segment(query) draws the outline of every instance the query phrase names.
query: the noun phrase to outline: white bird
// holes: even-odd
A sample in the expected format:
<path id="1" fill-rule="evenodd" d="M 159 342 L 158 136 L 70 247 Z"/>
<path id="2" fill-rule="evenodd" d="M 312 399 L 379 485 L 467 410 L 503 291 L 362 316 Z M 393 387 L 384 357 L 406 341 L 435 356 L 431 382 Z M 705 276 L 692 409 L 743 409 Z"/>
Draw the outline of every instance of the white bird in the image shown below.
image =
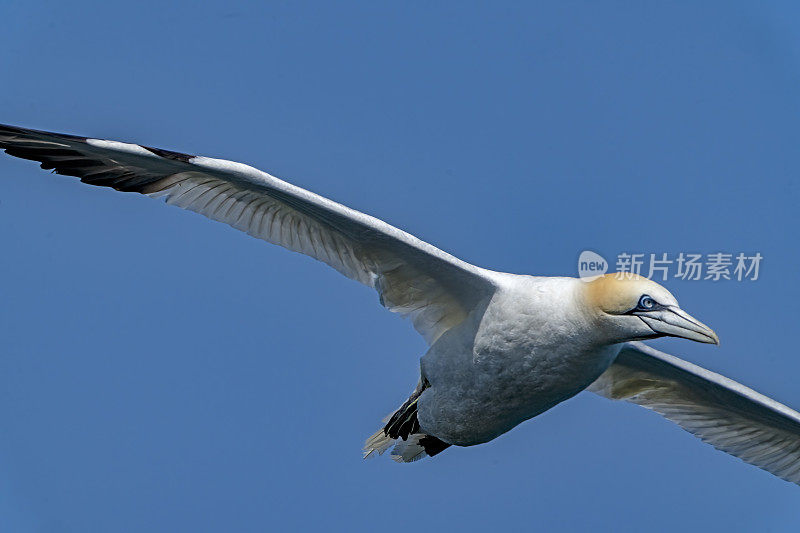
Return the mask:
<path id="1" fill-rule="evenodd" d="M 468 264 L 386 223 L 285 182 L 242 163 L 185 154 L 128 143 L 43 132 L 11 126 L 0 126 L 0 147 L 11 155 L 40 162 L 42 168 L 79 178 L 85 183 L 165 198 L 167 202 L 226 223 L 253 236 L 323 261 L 348 277 L 376 289 L 385 308 L 409 317 L 430 348 L 421 359 L 419 383 L 410 397 L 365 444 L 365 457 L 393 448 L 392 457 L 401 463 L 435 455 L 452 445 L 467 446 L 485 443 L 586 389 L 612 399 L 623 399 L 653 410 L 712 445 L 791 482 L 800 484 L 800 414 L 734 381 L 637 342 L 667 335 L 718 345 L 717 334 L 682 310 L 671 293 L 653 281 L 634 275 L 607 275 L 588 282 L 575 278 L 516 275 L 487 270 Z"/>

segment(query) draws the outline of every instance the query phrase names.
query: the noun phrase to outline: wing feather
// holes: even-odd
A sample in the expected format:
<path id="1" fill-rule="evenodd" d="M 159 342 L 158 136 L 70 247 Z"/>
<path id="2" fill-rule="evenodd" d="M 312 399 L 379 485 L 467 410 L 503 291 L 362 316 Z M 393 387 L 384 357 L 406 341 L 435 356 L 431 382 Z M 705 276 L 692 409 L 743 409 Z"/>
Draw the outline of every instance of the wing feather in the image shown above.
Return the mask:
<path id="1" fill-rule="evenodd" d="M 800 413 L 795 411 L 732 380 L 637 342 L 625 344 L 615 362 L 587 389 L 610 399 L 627 401 L 655 411 L 715 447 L 793 483 L 800 484 Z"/>
<path id="2" fill-rule="evenodd" d="M 39 162 L 42 167 L 60 174 L 78 177 L 85 183 L 164 198 L 166 202 L 228 224 L 255 237 L 307 255 L 326 263 L 348 277 L 376 289 L 384 305 L 391 310 L 411 317 L 416 329 L 431 343 L 449 328 L 461 322 L 478 304 L 491 296 L 496 287 L 490 272 L 462 261 L 384 222 L 302 189 L 244 164 L 115 141 L 101 140 L 0 125 L 0 148 L 10 155 Z"/>

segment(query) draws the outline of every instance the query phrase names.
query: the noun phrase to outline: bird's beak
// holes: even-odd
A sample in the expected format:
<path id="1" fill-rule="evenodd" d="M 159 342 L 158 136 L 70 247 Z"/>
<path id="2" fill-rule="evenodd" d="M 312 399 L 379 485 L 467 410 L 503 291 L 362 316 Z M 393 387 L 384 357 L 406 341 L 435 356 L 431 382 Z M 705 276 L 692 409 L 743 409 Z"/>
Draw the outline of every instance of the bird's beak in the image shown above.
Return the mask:
<path id="1" fill-rule="evenodd" d="M 676 306 L 669 306 L 665 308 L 653 311 L 643 311 L 635 313 L 655 332 L 660 335 L 679 337 L 703 343 L 719 344 L 719 339 L 714 331 Z"/>

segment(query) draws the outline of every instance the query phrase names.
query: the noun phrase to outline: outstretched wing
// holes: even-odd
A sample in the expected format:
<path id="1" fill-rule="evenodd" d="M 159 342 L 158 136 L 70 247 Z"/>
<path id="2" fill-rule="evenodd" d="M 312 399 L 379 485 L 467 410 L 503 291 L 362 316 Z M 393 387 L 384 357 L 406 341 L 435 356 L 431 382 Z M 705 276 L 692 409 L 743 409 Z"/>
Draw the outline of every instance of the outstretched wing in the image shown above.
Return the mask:
<path id="1" fill-rule="evenodd" d="M 732 380 L 637 342 L 626 344 L 611 367 L 587 389 L 610 399 L 625 400 L 653 410 L 717 448 L 793 483 L 800 484 L 800 413 L 793 410 Z"/>
<path id="2" fill-rule="evenodd" d="M 292 185 L 244 164 L 120 142 L 58 134 L 0 125 L 0 148 L 10 155 L 40 162 L 42 168 L 61 174 L 79 177 L 85 183 L 165 198 L 167 203 L 197 212 L 259 238 L 325 262 L 348 277 L 375 288 L 379 292 L 382 304 L 393 311 L 411 316 L 415 328 L 431 343 L 449 328 L 461 322 L 477 304 L 491 295 L 495 288 L 486 271 L 458 259 L 384 222 Z"/>

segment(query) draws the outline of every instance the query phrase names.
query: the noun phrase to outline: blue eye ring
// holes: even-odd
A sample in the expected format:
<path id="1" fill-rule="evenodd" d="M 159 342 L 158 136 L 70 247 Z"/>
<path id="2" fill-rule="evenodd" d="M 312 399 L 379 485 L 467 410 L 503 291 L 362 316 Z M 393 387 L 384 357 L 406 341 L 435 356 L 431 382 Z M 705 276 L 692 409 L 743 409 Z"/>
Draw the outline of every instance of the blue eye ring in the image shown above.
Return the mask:
<path id="1" fill-rule="evenodd" d="M 638 305 L 639 309 L 650 310 L 654 309 L 657 305 L 654 299 L 648 295 L 643 295 L 639 300 Z"/>

